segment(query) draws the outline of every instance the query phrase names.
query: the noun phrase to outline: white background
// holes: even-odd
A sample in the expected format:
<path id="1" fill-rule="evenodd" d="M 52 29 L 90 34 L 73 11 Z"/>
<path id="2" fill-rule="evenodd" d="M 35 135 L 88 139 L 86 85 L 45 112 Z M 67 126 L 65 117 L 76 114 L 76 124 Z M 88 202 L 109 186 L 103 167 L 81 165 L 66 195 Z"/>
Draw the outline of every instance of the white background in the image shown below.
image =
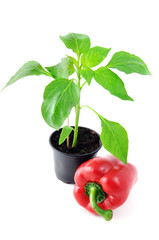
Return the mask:
<path id="1" fill-rule="evenodd" d="M 11 76 L 26 62 L 30 60 L 38 61 L 43 67 L 57 64 L 65 54 L 71 54 L 70 50 L 66 49 L 59 37 L 70 32 L 83 33 L 87 34 L 92 39 L 92 46 L 98 45 L 112 49 L 103 65 L 107 63 L 114 52 L 122 50 L 138 55 L 145 61 L 153 76 L 143 76 L 135 74 L 127 75 L 117 72 L 124 81 L 128 94 L 136 101 L 132 102 L 123 101 L 111 95 L 94 82 L 83 90 L 81 103 L 89 105 L 106 118 L 120 123 L 127 129 L 129 137 L 129 150 L 128 161 L 137 166 L 139 176 L 138 181 L 124 205 L 114 211 L 114 218 L 108 223 L 100 217 L 94 216 L 78 205 L 73 196 L 73 185 L 64 184 L 55 178 L 52 150 L 48 142 L 49 137 L 53 130 L 44 121 L 41 116 L 41 107 L 43 91 L 51 79 L 45 76 L 35 77 L 28 77 L 17 82 L 0 93 L 0 240 L 7 240 L 15 239 L 19 240 L 84 239 L 120 239 L 125 240 L 150 238 L 159 239 L 158 227 L 159 217 L 159 199 L 158 195 L 159 183 L 159 157 L 158 153 L 159 145 L 158 137 L 159 131 L 158 122 L 159 60 L 158 62 L 159 48 L 158 25 L 159 20 L 158 11 L 158 1 L 153 0 L 149 1 L 136 0 L 132 1 L 85 1 L 76 1 L 70 0 L 64 1 L 6 0 L 0 2 L 0 89 L 2 89 Z M 100 133 L 100 121 L 88 108 L 81 111 L 80 125 L 93 128 Z M 98 154 L 104 156 L 107 152 L 102 149 Z M 69 121 L 74 125 L 74 113 Z"/>

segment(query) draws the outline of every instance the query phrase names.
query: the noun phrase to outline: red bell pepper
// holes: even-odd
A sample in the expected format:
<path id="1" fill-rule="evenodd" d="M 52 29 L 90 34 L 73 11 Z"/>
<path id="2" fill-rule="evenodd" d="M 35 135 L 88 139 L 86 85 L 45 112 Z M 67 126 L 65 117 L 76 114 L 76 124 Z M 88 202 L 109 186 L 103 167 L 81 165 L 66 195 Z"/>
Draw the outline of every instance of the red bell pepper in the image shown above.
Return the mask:
<path id="1" fill-rule="evenodd" d="M 125 164 L 110 154 L 109 156 L 103 157 L 96 157 L 82 164 L 76 171 L 74 179 L 75 179 L 74 196 L 78 203 L 89 211 L 96 214 L 103 216 L 106 220 L 110 220 L 112 217 L 112 210 L 118 207 L 123 204 L 126 200 L 128 196 L 131 189 L 137 180 L 137 169 L 133 165 L 129 163 Z"/>

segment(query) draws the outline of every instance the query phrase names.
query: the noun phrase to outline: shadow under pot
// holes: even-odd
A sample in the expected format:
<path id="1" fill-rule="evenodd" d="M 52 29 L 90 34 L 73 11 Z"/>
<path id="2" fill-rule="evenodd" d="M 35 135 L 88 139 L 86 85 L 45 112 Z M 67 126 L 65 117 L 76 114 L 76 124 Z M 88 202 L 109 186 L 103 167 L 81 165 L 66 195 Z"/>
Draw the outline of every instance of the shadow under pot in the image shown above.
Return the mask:
<path id="1" fill-rule="evenodd" d="M 83 127 L 79 127 L 78 129 L 78 133 L 77 146 L 74 148 L 70 147 L 72 146 L 73 136 L 73 130 L 69 137 L 70 148 L 67 147 L 67 143 L 66 141 L 59 145 L 59 139 L 62 128 L 60 130 L 53 132 L 49 139 L 51 147 L 53 148 L 54 162 L 54 166 L 56 175 L 58 179 L 66 183 L 74 183 L 74 175 L 78 167 L 83 163 L 92 158 L 96 156 L 97 152 L 99 151 L 102 146 L 101 139 L 100 141 L 100 136 L 98 133 L 91 129 Z"/>

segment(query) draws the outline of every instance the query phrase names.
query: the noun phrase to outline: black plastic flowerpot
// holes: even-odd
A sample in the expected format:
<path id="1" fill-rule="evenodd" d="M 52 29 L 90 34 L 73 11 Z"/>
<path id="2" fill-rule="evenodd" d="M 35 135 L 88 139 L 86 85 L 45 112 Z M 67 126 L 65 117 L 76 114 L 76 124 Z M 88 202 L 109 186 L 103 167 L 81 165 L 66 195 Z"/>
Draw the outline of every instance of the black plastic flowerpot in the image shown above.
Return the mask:
<path id="1" fill-rule="evenodd" d="M 71 145 L 73 138 L 73 131 L 70 135 L 70 146 L 71 147 L 67 148 L 66 140 L 63 144 L 59 145 L 58 143 L 60 135 L 62 129 L 59 130 L 52 133 L 49 140 L 51 146 L 53 150 L 54 160 L 54 166 L 56 175 L 58 179 L 65 183 L 74 183 L 74 175 L 77 169 L 81 164 L 90 159 L 96 156 L 97 152 L 99 151 L 102 146 L 101 140 L 100 139 L 100 135 L 94 131 L 90 129 L 82 127 L 79 127 L 79 131 L 78 135 L 77 146 L 76 148 L 72 148 Z"/>

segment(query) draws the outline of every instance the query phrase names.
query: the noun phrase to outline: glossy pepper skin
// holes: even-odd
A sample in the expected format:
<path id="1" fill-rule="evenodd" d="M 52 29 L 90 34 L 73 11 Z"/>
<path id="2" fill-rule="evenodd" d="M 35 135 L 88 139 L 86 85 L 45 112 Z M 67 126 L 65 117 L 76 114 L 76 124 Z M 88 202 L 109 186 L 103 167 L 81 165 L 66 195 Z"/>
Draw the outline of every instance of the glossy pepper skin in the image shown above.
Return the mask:
<path id="1" fill-rule="evenodd" d="M 137 169 L 133 165 L 129 163 L 125 164 L 113 156 L 109 155 L 105 157 L 96 157 L 82 164 L 76 171 L 74 179 L 75 179 L 74 196 L 78 203 L 89 211 L 95 214 L 103 215 L 106 220 L 110 220 L 112 216 L 111 211 L 112 210 L 122 205 L 127 199 L 131 189 L 137 180 Z M 100 192 L 97 188 L 101 188 L 101 192 L 105 197 L 101 196 L 99 192 Z M 102 203 L 100 198 L 104 197 L 102 198 Z M 107 210 L 109 211 L 102 211 Z"/>

